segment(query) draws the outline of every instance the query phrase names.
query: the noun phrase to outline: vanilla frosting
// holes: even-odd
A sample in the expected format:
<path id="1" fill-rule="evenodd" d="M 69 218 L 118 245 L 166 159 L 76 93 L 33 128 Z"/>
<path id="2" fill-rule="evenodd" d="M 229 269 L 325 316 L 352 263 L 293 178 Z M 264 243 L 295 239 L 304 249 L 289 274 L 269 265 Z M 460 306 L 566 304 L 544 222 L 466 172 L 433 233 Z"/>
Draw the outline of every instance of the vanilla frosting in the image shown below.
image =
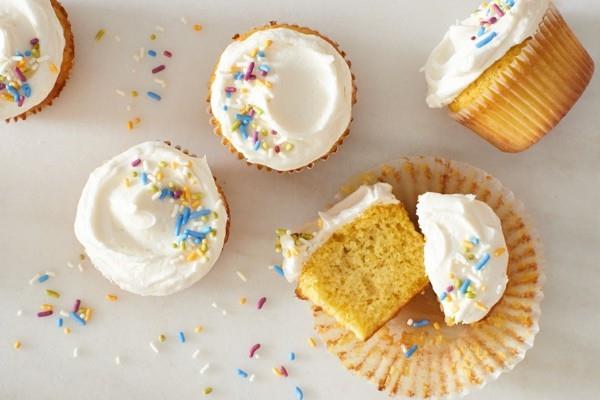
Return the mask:
<path id="1" fill-rule="evenodd" d="M 546 12 L 551 4 L 551 0 L 487 0 L 468 18 L 451 27 L 440 44 L 434 49 L 427 62 L 424 70 L 429 88 L 427 98 L 428 105 L 434 109 L 448 105 L 465 89 L 514 46 L 535 34 Z"/>
<path id="2" fill-rule="evenodd" d="M 323 244 L 339 229 L 345 225 L 352 222 L 372 206 L 386 204 L 398 204 L 399 202 L 393 194 L 391 185 L 384 183 L 377 183 L 371 186 L 364 185 L 328 210 L 319 213 L 320 220 L 317 232 L 313 234 L 293 234 L 288 231 L 280 236 L 279 241 L 283 257 L 282 268 L 287 279 L 291 282 L 297 280 L 305 262 L 311 254 Z"/>
<path id="3" fill-rule="evenodd" d="M 418 197 L 417 212 L 420 228 L 425 237 L 424 259 L 426 272 L 431 282 L 433 289 L 438 296 L 448 324 L 469 324 L 481 320 L 502 297 L 508 281 L 507 270 L 509 257 L 500 220 L 494 212 L 487 204 L 476 199 L 474 195 L 446 195 L 435 193 L 426 193 Z"/>
<path id="4" fill-rule="evenodd" d="M 90 176 L 84 188 L 77 210 L 75 225 L 75 233 L 93 263 L 100 272 L 123 289 L 141 295 L 168 295 L 186 288 L 201 279 L 213 266 L 219 257 L 225 240 L 228 216 L 226 208 L 205 158 L 193 158 L 161 142 L 146 142 L 133 147 L 97 168 Z"/>
<path id="5" fill-rule="evenodd" d="M 279 171 L 290 171 L 307 165 L 328 153 L 350 124 L 353 92 L 352 76 L 349 66 L 333 45 L 317 35 L 301 33 L 287 28 L 272 28 L 255 32 L 243 40 L 233 42 L 224 51 L 217 66 L 210 96 L 211 111 L 220 124 L 222 134 L 249 162 L 264 165 Z"/>
<path id="6" fill-rule="evenodd" d="M 57 80 L 60 67 L 62 63 L 65 46 L 65 39 L 63 29 L 50 0 L 2 0 L 0 4 L 0 119 L 9 119 L 19 115 L 40 104 L 49 95 Z"/>

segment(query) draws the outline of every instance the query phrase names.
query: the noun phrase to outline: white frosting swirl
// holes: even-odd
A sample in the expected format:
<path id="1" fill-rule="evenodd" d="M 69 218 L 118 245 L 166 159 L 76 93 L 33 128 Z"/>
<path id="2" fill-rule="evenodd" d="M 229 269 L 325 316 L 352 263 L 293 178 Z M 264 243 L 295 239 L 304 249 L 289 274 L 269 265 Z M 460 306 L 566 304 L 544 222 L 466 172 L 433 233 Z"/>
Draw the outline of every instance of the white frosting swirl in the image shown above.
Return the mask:
<path id="1" fill-rule="evenodd" d="M 210 100 L 212 112 L 220 124 L 222 133 L 249 162 L 265 165 L 275 170 L 288 171 L 303 167 L 327 154 L 350 124 L 353 90 L 351 71 L 345 60 L 332 45 L 317 35 L 301 33 L 288 28 L 271 28 L 254 33 L 244 40 L 232 42 L 225 50 L 219 61 L 211 88 Z"/>
<path id="2" fill-rule="evenodd" d="M 471 16 L 451 27 L 440 44 L 433 51 L 428 60 L 424 69 L 429 88 L 427 98 L 428 105 L 434 109 L 448 105 L 465 89 L 514 46 L 535 34 L 546 12 L 551 4 L 551 0 L 487 0 Z"/>
<path id="3" fill-rule="evenodd" d="M 492 306 L 498 302 L 504 293 L 508 279 L 507 275 L 508 255 L 500 220 L 494 212 L 486 203 L 476 200 L 474 195 L 444 195 L 436 193 L 426 193 L 418 197 L 417 212 L 420 228 L 425 237 L 425 247 L 424 252 L 425 268 L 434 290 L 439 298 L 448 323 L 452 324 L 477 322 L 486 316 Z"/>
<path id="4" fill-rule="evenodd" d="M 207 274 L 217 260 L 223 247 L 228 217 L 226 208 L 205 158 L 192 158 L 161 142 L 147 142 L 133 147 L 97 168 L 90 176 L 84 188 L 77 210 L 75 233 L 93 263 L 100 272 L 123 289 L 141 295 L 168 295 L 188 287 Z"/>
<path id="5" fill-rule="evenodd" d="M 8 119 L 17 116 L 38 105 L 48 96 L 55 85 L 62 62 L 65 45 L 64 31 L 50 0 L 2 0 L 0 4 L 0 77 L 0 81 L 4 86 L 0 92 L 0 119 Z M 39 49 L 35 50 L 35 39 L 39 40 Z"/>
<path id="6" fill-rule="evenodd" d="M 391 185 L 384 183 L 377 183 L 371 186 L 364 185 L 328 210 L 320 213 L 320 228 L 314 235 L 310 235 L 305 238 L 288 232 L 280 237 L 281 248 L 283 255 L 283 262 L 282 267 L 286 278 L 291 282 L 297 280 L 304 264 L 308 257 L 331 237 L 341 227 L 352 222 L 372 206 L 384 204 L 398 204 L 399 202 L 393 194 Z"/>

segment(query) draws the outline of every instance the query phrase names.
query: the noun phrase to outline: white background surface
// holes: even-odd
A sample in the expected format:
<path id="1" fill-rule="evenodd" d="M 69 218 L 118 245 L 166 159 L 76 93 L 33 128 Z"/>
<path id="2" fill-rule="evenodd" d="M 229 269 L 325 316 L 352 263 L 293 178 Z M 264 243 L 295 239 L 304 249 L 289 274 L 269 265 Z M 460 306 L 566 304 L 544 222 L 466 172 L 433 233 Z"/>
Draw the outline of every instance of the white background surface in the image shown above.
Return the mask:
<path id="1" fill-rule="evenodd" d="M 450 23 L 466 15 L 478 2 L 437 0 L 417 1 L 255 1 L 63 0 L 72 20 L 77 46 L 76 64 L 69 84 L 54 106 L 25 122 L 0 127 L 0 255 L 0 399 L 201 399 L 204 386 L 214 386 L 213 399 L 294 399 L 294 385 L 302 386 L 306 399 L 385 399 L 370 384 L 351 375 L 321 346 L 310 350 L 306 341 L 313 333 L 309 305 L 294 299 L 292 288 L 266 266 L 278 260 L 272 251 L 273 231 L 278 226 L 295 226 L 310 218 L 327 202 L 346 178 L 384 161 L 408 154 L 431 154 L 468 162 L 497 176 L 527 204 L 544 241 L 549 266 L 540 334 L 524 362 L 470 399 L 594 399 L 600 395 L 598 375 L 600 312 L 598 249 L 600 237 L 599 189 L 600 141 L 599 133 L 600 87 L 597 76 L 580 101 L 558 128 L 530 151 L 516 155 L 502 154 L 450 119 L 444 112 L 425 108 L 425 83 L 419 69 Z M 229 199 L 233 221 L 230 240 L 218 264 L 204 280 L 185 292 L 166 298 L 143 298 L 121 292 L 87 264 L 84 273 L 66 268 L 67 261 L 76 262 L 80 249 L 72 232 L 76 204 L 88 173 L 106 159 L 139 142 L 151 139 L 169 139 L 207 156 Z M 211 133 L 205 111 L 206 82 L 214 62 L 233 34 L 272 19 L 308 25 L 339 41 L 352 60 L 360 91 L 352 133 L 337 156 L 300 175 L 284 176 L 257 171 L 234 159 Z M 69 308 L 76 297 L 96 310 L 92 321 L 85 329 L 69 323 L 74 332 L 68 337 L 50 321 L 34 317 L 47 287 L 61 291 L 60 307 Z M 600 58 L 600 2 L 594 0 L 562 1 L 557 4 L 597 62 Z M 151 81 L 149 69 L 159 62 L 134 63 L 131 55 L 142 46 L 149 48 L 149 37 L 157 24 L 166 28 L 151 48 L 172 50 L 175 55 L 162 75 L 169 85 L 164 91 Z M 165 96 L 161 104 L 139 97 L 131 114 L 125 111 L 128 100 L 114 94 L 116 89 L 145 91 L 152 87 Z M 26 283 L 35 272 L 53 270 L 58 275 L 43 286 Z M 147 344 L 163 332 L 170 337 L 156 356 Z M 248 360 L 247 349 L 256 342 L 263 343 L 260 360 Z M 125 130 L 126 120 L 139 114 L 143 124 L 131 134 Z M 289 368 L 290 378 L 275 378 L 270 368 L 283 363 Z M 257 375 L 254 384 L 240 378 L 234 372 L 239 366 Z M 108 29 L 104 41 L 97 43 L 92 39 L 99 28 Z M 186 330 L 189 342 L 180 345 L 175 336 L 180 329 Z M 264 294 L 269 300 L 261 312 L 255 309 L 256 300 Z M 119 302 L 109 304 L 103 297 L 110 291 L 119 295 Z M 225 318 L 210 305 L 214 301 L 230 313 Z M 204 324 L 207 332 L 197 336 L 192 331 L 195 324 Z M 213 365 L 204 376 L 198 371 L 208 360 Z M 16 338 L 24 343 L 20 353 L 11 348 Z M 193 22 L 205 26 L 201 34 L 191 30 Z M 288 351 L 297 352 L 297 362 L 287 362 Z M 249 278 L 245 284 L 235 274 L 238 269 Z M 239 296 L 247 296 L 249 305 L 238 306 Z M 72 359 L 73 347 L 80 347 L 80 357 Z M 196 361 L 190 356 L 197 347 L 201 353 Z M 113 364 L 116 355 L 121 355 L 122 366 Z M 190 21 L 187 26 L 180 22 L 182 15 Z"/>

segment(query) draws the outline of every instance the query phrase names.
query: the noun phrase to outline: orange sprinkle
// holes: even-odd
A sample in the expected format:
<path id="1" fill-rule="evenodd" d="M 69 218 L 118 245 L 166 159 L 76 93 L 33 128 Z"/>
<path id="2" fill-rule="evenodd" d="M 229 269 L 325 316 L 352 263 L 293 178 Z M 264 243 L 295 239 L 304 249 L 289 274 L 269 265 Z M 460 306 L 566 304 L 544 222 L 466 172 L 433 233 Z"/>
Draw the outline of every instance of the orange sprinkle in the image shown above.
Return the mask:
<path id="1" fill-rule="evenodd" d="M 16 341 L 15 341 L 13 346 L 16 350 L 20 350 L 22 346 L 22 343 L 18 340 Z"/>
<path id="2" fill-rule="evenodd" d="M 247 300 L 245 297 L 241 297 L 239 300 L 239 304 L 242 305 L 246 304 Z"/>
<path id="3" fill-rule="evenodd" d="M 197 325 L 194 330 L 195 333 L 199 333 L 203 332 L 204 328 L 202 325 Z"/>
<path id="4" fill-rule="evenodd" d="M 197 32 L 203 31 L 201 30 L 203 29 L 202 25 L 198 24 L 194 24 L 193 27 L 193 29 Z"/>
<path id="5" fill-rule="evenodd" d="M 188 255 L 187 260 L 189 261 L 193 261 L 197 259 L 199 255 L 195 252 L 192 252 Z"/>
<path id="6" fill-rule="evenodd" d="M 495 257 L 498 257 L 502 255 L 506 252 L 506 249 L 504 248 L 496 248 L 498 249 L 494 250 L 494 253 L 493 253 Z"/>
<path id="7" fill-rule="evenodd" d="M 133 121 L 132 122 L 131 120 L 127 122 L 127 127 L 129 131 L 133 130 L 134 126 Z"/>
<path id="8" fill-rule="evenodd" d="M 57 74 L 59 71 L 59 70 L 55 64 L 53 63 L 49 63 L 49 68 L 50 72 L 55 73 L 53 74 Z"/>
<path id="9" fill-rule="evenodd" d="M 118 296 L 113 294 L 107 294 L 106 296 L 106 300 L 113 302 L 118 300 Z"/>

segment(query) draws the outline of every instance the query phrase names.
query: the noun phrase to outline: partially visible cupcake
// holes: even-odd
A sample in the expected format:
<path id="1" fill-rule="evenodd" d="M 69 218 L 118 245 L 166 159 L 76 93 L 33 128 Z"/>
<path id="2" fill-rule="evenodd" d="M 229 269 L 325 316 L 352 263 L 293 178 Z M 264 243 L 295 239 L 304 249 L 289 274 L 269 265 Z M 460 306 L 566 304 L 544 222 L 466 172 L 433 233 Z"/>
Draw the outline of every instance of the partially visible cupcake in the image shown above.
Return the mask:
<path id="1" fill-rule="evenodd" d="M 77 210 L 75 233 L 95 267 L 107 278 L 125 290 L 136 294 L 159 296 L 172 294 L 191 286 L 209 272 L 219 257 L 228 235 L 229 215 L 225 198 L 214 178 L 205 158 L 198 158 L 162 142 L 146 142 L 133 147 L 97 168 L 90 176 L 84 188 Z"/>
<path id="2" fill-rule="evenodd" d="M 74 41 L 67 13 L 58 0 L 5 0 L 0 3 L 0 118 L 8 122 L 22 120 L 52 104 L 67 82 L 74 60 Z"/>
<path id="3" fill-rule="evenodd" d="M 326 158 L 339 147 L 348 133 L 352 117 L 352 107 L 356 100 L 356 88 L 349 61 L 345 60 L 345 54 L 335 42 L 316 31 L 303 27 L 273 22 L 265 26 L 253 29 L 246 33 L 234 36 L 234 42 L 227 47 L 221 56 L 211 78 L 208 100 L 210 104 L 211 122 L 216 132 L 232 153 L 261 169 L 289 172 L 311 167 L 317 160 Z"/>
<path id="4" fill-rule="evenodd" d="M 508 152 L 519 152 L 525 150 L 537 142 L 558 124 L 578 100 L 590 81 L 594 70 L 594 62 L 553 4 L 552 0 L 486 0 L 470 17 L 451 27 L 441 43 L 434 49 L 424 69 L 429 87 L 427 102 L 431 108 L 448 107 L 452 117 L 501 150 Z"/>

